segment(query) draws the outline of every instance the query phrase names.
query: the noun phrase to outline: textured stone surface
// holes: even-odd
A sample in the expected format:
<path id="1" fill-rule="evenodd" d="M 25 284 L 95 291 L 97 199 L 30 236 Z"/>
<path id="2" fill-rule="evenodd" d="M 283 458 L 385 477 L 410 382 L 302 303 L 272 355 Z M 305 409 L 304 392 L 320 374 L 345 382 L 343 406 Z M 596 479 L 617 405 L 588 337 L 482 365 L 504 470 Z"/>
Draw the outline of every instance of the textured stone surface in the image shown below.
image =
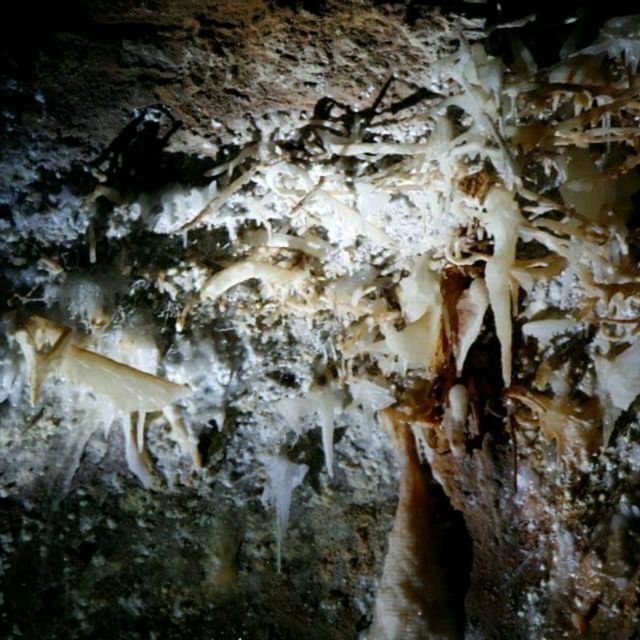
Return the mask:
<path id="1" fill-rule="evenodd" d="M 166 435 L 166 424 L 156 419 L 149 427 L 150 446 L 163 485 L 155 492 L 144 491 L 125 467 L 120 423 L 96 427 L 76 421 L 71 403 L 61 408 L 44 400 L 22 414 L 3 406 L 2 518 L 3 584 L 2 628 L 12 637 L 67 638 L 93 637 L 312 638 L 353 638 L 370 624 L 375 587 L 394 513 L 396 489 L 394 456 L 384 438 L 370 436 L 375 424 L 337 424 L 336 478 L 327 480 L 318 429 L 284 446 L 291 459 L 309 465 L 309 482 L 294 495 L 281 575 L 276 574 L 274 513 L 261 500 L 265 477 L 257 456 L 274 450 L 279 438 L 265 422 L 246 421 L 244 399 L 253 384 L 263 384 L 264 371 L 243 374 L 241 389 L 229 389 L 234 404 L 222 426 L 207 406 L 193 428 L 199 435 L 206 469 L 193 476 L 190 463 Z M 326 94 L 351 104 L 367 104 L 395 66 L 406 68 L 407 87 L 417 87 L 426 67 L 447 43 L 425 48 L 421 42 L 434 35 L 430 23 L 413 30 L 404 23 L 401 9 L 332 6 L 323 19 L 318 13 L 261 3 L 163 3 L 78 3 L 61 14 L 52 8 L 44 9 L 47 19 L 33 26 L 27 7 L 16 10 L 15 28 L 34 41 L 19 41 L 5 57 L 2 172 L 3 214 L 23 216 L 23 233 L 5 235 L 3 249 L 7 263 L 3 281 L 9 309 L 22 307 L 15 295 L 30 295 L 23 265 L 44 256 L 77 270 L 89 269 L 86 223 L 80 208 L 96 183 L 86 168 L 132 119 L 131 110 L 162 102 L 184 123 L 174 140 L 177 156 L 143 147 L 136 167 L 149 166 L 132 184 L 146 189 L 167 181 L 198 184 L 207 165 L 189 159 L 194 148 L 215 154 L 221 141 L 251 136 L 251 118 L 310 109 Z M 139 265 L 173 264 L 171 240 L 162 237 L 138 236 L 143 252 L 133 260 Z M 116 252 L 99 243 L 100 262 L 108 264 Z M 148 306 L 148 291 L 132 304 L 140 310 Z M 223 334 L 219 335 L 218 354 L 230 353 Z"/>
<path id="2" fill-rule="evenodd" d="M 387 435 L 356 411 L 337 424 L 336 478 L 325 474 L 319 428 L 282 439 L 273 415 L 250 404 L 256 388 L 268 395 L 293 384 L 280 365 L 315 350 L 323 335 L 300 339 L 289 350 L 262 361 L 261 369 L 243 368 L 242 340 L 227 331 L 226 318 L 202 328 L 220 365 L 220 383 L 190 423 L 205 461 L 198 472 L 169 435 L 166 420 L 152 415 L 148 427 L 150 447 L 161 483 L 156 491 L 145 491 L 125 467 L 120 424 L 78 421 L 72 395 L 62 403 L 51 388 L 34 408 L 1 401 L 0 544 L 2 595 L 0 626 L 8 638 L 353 638 L 368 628 L 396 503 L 398 471 Z M 148 286 L 126 296 L 118 287 L 115 265 L 124 248 L 129 275 L 157 274 L 184 259 L 214 263 L 225 239 L 206 235 L 195 254 L 188 254 L 178 240 L 136 231 L 123 243 L 98 241 L 99 268 L 90 265 L 88 225 L 81 208 L 97 185 L 89 167 L 133 118 L 132 109 L 165 104 L 182 124 L 168 149 L 152 137 L 129 155 L 135 175 L 120 176 L 124 191 L 134 195 L 175 183 L 183 187 L 206 184 L 205 173 L 215 156 L 224 144 L 241 144 L 253 138 L 254 122 L 311 109 L 325 95 L 358 108 L 367 106 L 392 72 L 396 77 L 390 96 L 397 99 L 421 88 L 446 92 L 448 87 L 430 66 L 455 45 L 447 25 L 470 26 L 460 17 L 447 18 L 418 4 L 221 2 L 149 0 L 138 2 L 80 2 L 42 8 L 29 3 L 13 7 L 1 72 L 0 245 L 4 267 L 0 279 L 6 330 L 23 307 L 39 312 L 38 261 L 43 257 L 72 271 L 88 271 L 112 284 L 113 308 L 126 299 L 127 309 L 158 321 L 157 340 L 162 350 L 170 344 L 175 330 L 157 319 L 164 306 L 159 293 Z M 563 568 L 539 542 L 563 536 L 562 519 L 523 504 L 514 490 L 512 435 L 488 418 L 487 436 L 462 460 L 444 452 L 432 466 L 455 508 L 462 512 L 472 543 L 473 565 L 466 605 L 469 638 L 538 638 L 555 630 L 571 638 L 582 622 L 571 618 L 569 594 L 561 603 L 538 602 L 548 576 L 544 563 L 555 563 L 556 578 Z M 593 638 L 634 638 L 638 606 L 637 513 L 630 509 L 624 528 L 618 518 L 622 492 L 637 493 L 637 473 L 619 485 L 620 458 L 637 456 L 633 426 L 623 444 L 604 455 L 592 478 L 570 479 L 585 497 L 604 496 L 567 538 L 580 549 L 581 565 L 565 569 L 572 574 L 571 593 L 594 605 L 586 614 Z M 283 449 L 294 462 L 309 465 L 308 481 L 294 493 L 282 575 L 275 572 L 274 513 L 261 499 L 266 478 L 259 455 Z M 483 396 L 498 405 L 495 338 L 487 338 L 475 349 L 476 379 L 487 381 Z M 2 392 L 26 398 L 24 370 L 8 338 L 3 339 Z M 575 503 L 561 493 L 567 477 L 555 471 L 540 488 L 541 501 L 562 511 Z M 522 514 L 535 513 L 543 537 Z M 469 549 L 449 548 L 451 555 L 468 554 Z M 224 399 L 226 417 L 215 410 Z"/>

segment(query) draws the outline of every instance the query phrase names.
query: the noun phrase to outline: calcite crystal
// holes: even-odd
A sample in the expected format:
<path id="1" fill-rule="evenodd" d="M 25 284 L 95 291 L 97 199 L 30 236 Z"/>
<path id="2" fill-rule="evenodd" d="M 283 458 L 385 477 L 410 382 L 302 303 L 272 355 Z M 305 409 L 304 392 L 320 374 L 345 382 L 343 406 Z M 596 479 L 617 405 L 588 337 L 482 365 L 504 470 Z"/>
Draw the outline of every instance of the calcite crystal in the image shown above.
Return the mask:
<path id="1" fill-rule="evenodd" d="M 553 637 L 631 638 L 640 623 L 638 385 L 638 118 L 638 16 L 598 22 L 587 12 L 566 15 L 561 28 L 567 38 L 554 60 L 543 63 L 532 41 L 547 25 L 545 16 L 510 16 L 470 2 L 449 12 L 415 4 L 325 3 L 319 8 L 258 2 L 157 4 L 132 8 L 81 2 L 74 23 L 53 25 L 33 54 L 9 46 L 4 91 L 13 100 L 3 114 L 2 323 L 0 488 L 7 522 L 2 526 L 3 624 L 8 637 L 114 637 L 178 637 L 228 638 L 536 638 Z"/>

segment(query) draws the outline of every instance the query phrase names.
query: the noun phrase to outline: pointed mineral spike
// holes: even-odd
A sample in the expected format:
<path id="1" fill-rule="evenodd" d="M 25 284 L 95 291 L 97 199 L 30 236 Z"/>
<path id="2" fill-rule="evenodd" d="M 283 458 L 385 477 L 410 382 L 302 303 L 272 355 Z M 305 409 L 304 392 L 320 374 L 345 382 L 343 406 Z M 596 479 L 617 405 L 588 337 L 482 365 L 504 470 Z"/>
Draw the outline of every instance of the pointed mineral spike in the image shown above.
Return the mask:
<path id="1" fill-rule="evenodd" d="M 301 484 L 308 470 L 308 465 L 300 465 L 290 462 L 286 457 L 279 455 L 277 456 L 264 456 L 263 461 L 267 475 L 268 483 L 263 494 L 263 501 L 267 500 L 276 508 L 277 573 L 281 573 L 282 546 L 288 523 L 292 494 L 295 488 Z"/>
<path id="2" fill-rule="evenodd" d="M 135 430 L 134 423 L 130 414 L 122 419 L 122 423 L 125 443 L 125 455 L 128 467 L 131 471 L 139 480 L 145 489 L 151 488 L 154 482 L 151 464 L 148 454 L 144 451 L 139 451 L 136 445 Z"/>

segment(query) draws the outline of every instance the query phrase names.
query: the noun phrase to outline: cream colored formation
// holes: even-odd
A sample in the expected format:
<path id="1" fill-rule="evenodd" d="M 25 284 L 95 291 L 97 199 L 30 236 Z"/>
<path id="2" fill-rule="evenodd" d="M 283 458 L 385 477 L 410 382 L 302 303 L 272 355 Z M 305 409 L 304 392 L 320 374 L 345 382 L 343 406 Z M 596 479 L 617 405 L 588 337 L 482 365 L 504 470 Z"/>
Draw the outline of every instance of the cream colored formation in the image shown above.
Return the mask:
<path id="1" fill-rule="evenodd" d="M 131 203 L 154 231 L 183 236 L 188 246 L 197 228 L 224 229 L 230 240 L 228 262 L 217 272 L 194 262 L 161 274 L 154 285 L 182 307 L 173 318 L 179 335 L 231 308 L 246 329 L 249 316 L 271 327 L 294 317 L 314 330 L 314 322 L 332 322 L 336 333 L 319 358 L 327 371 L 307 375 L 308 384 L 288 397 L 257 399 L 271 404 L 274 417 L 295 431 L 317 417 L 322 430 L 327 473 L 334 472 L 333 433 L 335 419 L 347 405 L 378 412 L 398 404 L 401 393 L 441 372 L 445 338 L 454 355 L 456 376 L 461 377 L 468 352 L 487 324 L 489 308 L 500 347 L 499 367 L 513 413 L 531 448 L 541 438 L 554 443 L 561 463 L 589 467 L 589 456 L 607 443 L 616 418 L 630 407 L 640 391 L 638 368 L 640 280 L 633 246 L 638 236 L 630 228 L 631 195 L 639 188 L 640 86 L 637 75 L 640 17 L 608 22 L 596 44 L 547 70 L 539 70 L 522 44 L 518 50 L 521 74 L 513 74 L 477 44 L 462 42 L 458 50 L 428 72 L 450 88 L 450 94 L 390 115 L 387 97 L 366 124 L 336 104 L 322 120 L 299 114 L 273 122 L 234 159 L 214 169 L 210 187 L 166 194 L 160 214 Z M 144 456 L 144 414 L 163 410 L 197 464 L 197 450 L 178 415 L 195 391 L 159 377 L 160 355 L 145 370 L 123 364 L 125 354 L 100 355 L 103 328 L 89 325 L 85 336 L 75 336 L 43 319 L 34 318 L 15 333 L 28 365 L 32 401 L 47 377 L 62 379 L 108 400 L 125 419 L 127 462 L 146 487 L 152 484 L 152 470 Z M 461 456 L 468 417 L 467 389 L 460 383 L 452 388 L 441 424 L 416 424 L 421 452 L 428 440 L 418 431 L 431 428 Z M 545 354 L 560 342 L 587 330 L 594 332 L 587 351 L 592 365 L 569 384 L 569 371 L 547 367 Z M 376 622 L 377 637 L 420 638 L 422 626 L 409 623 L 404 632 L 389 616 L 408 616 L 395 605 L 377 607 L 388 619 Z M 538 356 L 535 379 L 520 387 L 519 364 L 512 350 L 517 331 Z M 452 267 L 472 278 L 456 303 L 457 327 L 453 328 L 442 278 Z M 271 458 L 271 474 L 292 477 L 285 503 L 305 474 Z M 278 504 L 279 542 L 288 517 L 288 503 Z"/>

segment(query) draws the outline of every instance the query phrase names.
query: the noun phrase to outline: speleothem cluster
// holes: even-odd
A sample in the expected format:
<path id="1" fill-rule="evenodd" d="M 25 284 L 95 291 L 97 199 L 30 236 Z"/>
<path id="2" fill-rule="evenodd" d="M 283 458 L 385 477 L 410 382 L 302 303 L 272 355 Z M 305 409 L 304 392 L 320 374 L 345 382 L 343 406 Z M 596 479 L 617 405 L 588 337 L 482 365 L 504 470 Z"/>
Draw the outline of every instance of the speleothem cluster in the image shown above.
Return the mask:
<path id="1" fill-rule="evenodd" d="M 560 594 L 570 604 L 570 624 L 581 634 L 612 605 L 609 566 L 620 560 L 619 596 L 637 616 L 637 563 L 616 559 L 616 548 L 597 553 L 592 546 L 594 485 L 609 482 L 609 457 L 624 450 L 629 466 L 623 472 L 633 487 L 640 472 L 634 405 L 640 390 L 638 234 L 632 199 L 638 188 L 640 98 L 638 17 L 608 21 L 596 43 L 548 69 L 538 69 L 530 52 L 515 38 L 512 68 L 486 53 L 479 24 L 468 22 L 452 33 L 450 48 L 425 74 L 425 87 L 392 99 L 393 74 L 362 109 L 320 95 L 313 111 L 271 113 L 207 156 L 199 185 L 164 184 L 161 189 L 128 191 L 122 186 L 136 170 L 129 162 L 140 139 L 168 142 L 176 129 L 172 113 L 159 107 L 142 110 L 92 167 L 95 187 L 82 203 L 78 233 L 85 233 L 92 271 L 71 270 L 50 256 L 42 256 L 26 276 L 33 288 L 7 316 L 3 396 L 14 408 L 46 399 L 60 407 L 59 419 L 90 423 L 63 484 L 70 485 L 87 442 L 98 425 L 123 424 L 127 465 L 147 489 L 174 482 L 153 466 L 144 433 L 155 423 L 165 422 L 199 474 L 205 473 L 196 439 L 204 415 L 222 428 L 231 403 L 224 390 L 250 370 L 281 373 L 241 392 L 242 407 L 257 431 L 268 425 L 274 433 L 252 463 L 264 468 L 264 496 L 276 506 L 278 562 L 296 488 L 308 481 L 308 465 L 288 459 L 286 444 L 319 425 L 328 484 L 342 461 L 334 452 L 334 431 L 341 417 L 353 412 L 395 444 L 401 469 L 400 499 L 375 608 L 370 638 L 460 637 L 465 617 L 432 541 L 431 484 L 425 466 L 461 511 L 459 468 L 472 463 L 491 440 L 505 439 L 513 450 L 513 485 L 498 490 L 515 502 L 531 557 L 544 574 L 522 610 L 535 634 L 549 619 L 539 614 Z M 130 260 L 126 241 L 142 229 L 172 244 L 180 260 Z M 613 527 L 623 538 L 640 514 L 631 497 L 621 493 Z M 224 361 L 216 355 L 211 335 L 228 332 L 238 353 Z M 19 220 L 11 231 L 18 242 L 27 222 Z"/>

